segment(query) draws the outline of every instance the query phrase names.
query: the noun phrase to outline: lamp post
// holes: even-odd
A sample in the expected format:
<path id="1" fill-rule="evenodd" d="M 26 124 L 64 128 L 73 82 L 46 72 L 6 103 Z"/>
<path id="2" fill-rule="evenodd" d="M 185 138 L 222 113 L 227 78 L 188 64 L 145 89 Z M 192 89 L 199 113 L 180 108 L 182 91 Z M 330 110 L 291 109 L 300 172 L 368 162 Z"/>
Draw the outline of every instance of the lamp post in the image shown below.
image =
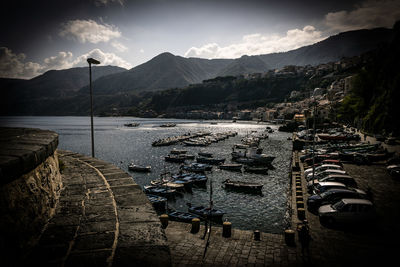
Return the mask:
<path id="1" fill-rule="evenodd" d="M 96 156 L 95 155 L 94 152 L 94 137 L 93 118 L 93 104 L 92 81 L 91 64 L 100 64 L 100 62 L 92 58 L 88 58 L 87 61 L 89 65 L 89 72 L 90 90 L 90 99 L 91 117 L 91 147 L 92 157 Z"/>

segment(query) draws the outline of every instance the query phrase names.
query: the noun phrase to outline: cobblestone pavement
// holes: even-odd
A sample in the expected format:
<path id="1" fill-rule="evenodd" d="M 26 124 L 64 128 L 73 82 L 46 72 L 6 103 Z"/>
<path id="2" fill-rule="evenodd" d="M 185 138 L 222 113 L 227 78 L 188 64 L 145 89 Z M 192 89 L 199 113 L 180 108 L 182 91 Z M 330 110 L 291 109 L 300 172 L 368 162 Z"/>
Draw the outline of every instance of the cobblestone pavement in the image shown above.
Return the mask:
<path id="1" fill-rule="evenodd" d="M 60 197 L 56 213 L 46 226 L 37 245 L 25 260 L 23 265 L 54 266 L 121 266 L 130 265 L 134 262 L 139 265 L 170 266 L 170 253 L 164 232 L 160 222 L 149 201 L 138 185 L 133 181 L 132 177 L 113 165 L 100 160 L 65 151 L 59 151 L 60 159 L 65 166 L 63 173 L 63 190 Z"/>
<path id="2" fill-rule="evenodd" d="M 254 233 L 250 231 L 236 229 L 232 229 L 232 236 L 228 238 L 222 237 L 222 226 L 212 227 L 212 231 L 209 246 L 203 260 L 204 251 L 206 246 L 207 238 L 203 240 L 204 226 L 201 226 L 200 231 L 195 234 L 190 233 L 192 224 L 170 221 L 166 231 L 167 236 L 171 251 L 173 266 L 295 266 L 302 262 L 296 247 L 290 247 L 285 244 L 283 235 L 277 234 L 261 233 L 260 241 L 254 240 Z"/>

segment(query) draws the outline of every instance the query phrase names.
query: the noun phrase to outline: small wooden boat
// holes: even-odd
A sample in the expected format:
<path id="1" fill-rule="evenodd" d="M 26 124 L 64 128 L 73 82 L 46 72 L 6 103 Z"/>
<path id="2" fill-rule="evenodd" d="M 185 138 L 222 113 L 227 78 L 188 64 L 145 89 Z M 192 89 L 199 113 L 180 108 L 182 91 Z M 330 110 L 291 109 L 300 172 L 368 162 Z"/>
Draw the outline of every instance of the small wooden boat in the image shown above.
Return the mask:
<path id="1" fill-rule="evenodd" d="M 199 157 L 195 160 L 199 163 L 203 163 L 215 165 L 221 164 L 225 162 L 225 158 L 209 158 L 203 157 Z"/>
<path id="2" fill-rule="evenodd" d="M 170 154 L 186 154 L 187 152 L 187 150 L 179 150 L 174 148 L 174 150 L 173 148 L 170 152 Z"/>
<path id="3" fill-rule="evenodd" d="M 190 205 L 188 209 L 189 212 L 195 214 L 196 214 L 204 218 L 210 217 L 211 219 L 222 220 L 222 216 L 226 213 L 221 210 L 215 209 L 211 209 L 203 206 L 199 206 L 193 207 Z"/>
<path id="4" fill-rule="evenodd" d="M 140 125 L 139 123 L 131 122 L 133 123 L 128 123 L 124 124 L 124 126 L 129 127 L 136 127 Z"/>
<path id="5" fill-rule="evenodd" d="M 198 155 L 202 157 L 210 158 L 213 157 L 213 154 L 208 152 L 198 152 Z"/>
<path id="6" fill-rule="evenodd" d="M 181 155 L 169 155 L 165 157 L 165 161 L 179 163 L 184 163 L 186 158 L 184 157 L 179 156 Z"/>
<path id="7" fill-rule="evenodd" d="M 164 123 L 166 124 L 161 124 L 160 127 L 174 127 L 177 125 L 174 123 Z"/>
<path id="8" fill-rule="evenodd" d="M 173 211 L 168 213 L 169 219 L 182 222 L 187 222 L 191 223 L 194 218 L 198 218 L 198 216 L 192 215 L 194 214 L 178 211 Z"/>
<path id="9" fill-rule="evenodd" d="M 151 170 L 151 166 L 142 166 L 131 163 L 128 167 L 128 168 L 130 171 L 143 172 L 150 172 Z"/>
<path id="10" fill-rule="evenodd" d="M 165 205 L 167 201 L 167 198 L 162 197 L 157 195 L 147 194 L 147 196 L 149 200 L 155 209 L 165 209 Z"/>
<path id="11" fill-rule="evenodd" d="M 242 191 L 252 192 L 259 193 L 261 192 L 263 185 L 264 184 L 247 182 L 237 181 L 233 181 L 229 179 L 226 179 L 223 183 L 227 189 L 232 189 Z"/>
<path id="12" fill-rule="evenodd" d="M 222 164 L 218 166 L 221 169 L 235 171 L 241 171 L 243 165 L 241 164 L 237 164 L 231 163 L 233 164 Z"/>
<path id="13" fill-rule="evenodd" d="M 210 171 L 212 170 L 212 166 L 207 164 L 195 163 L 191 163 L 190 165 L 186 165 L 182 167 L 182 169 L 191 172 L 201 172 Z"/>
<path id="14" fill-rule="evenodd" d="M 268 169 L 270 168 L 266 167 L 259 167 L 249 166 L 245 166 L 244 169 L 247 172 L 261 174 L 268 174 Z"/>
<path id="15" fill-rule="evenodd" d="M 144 191 L 146 194 L 159 195 L 167 197 L 171 197 L 176 195 L 177 191 L 174 189 L 172 189 L 162 186 L 146 185 L 148 186 L 144 186 Z"/>

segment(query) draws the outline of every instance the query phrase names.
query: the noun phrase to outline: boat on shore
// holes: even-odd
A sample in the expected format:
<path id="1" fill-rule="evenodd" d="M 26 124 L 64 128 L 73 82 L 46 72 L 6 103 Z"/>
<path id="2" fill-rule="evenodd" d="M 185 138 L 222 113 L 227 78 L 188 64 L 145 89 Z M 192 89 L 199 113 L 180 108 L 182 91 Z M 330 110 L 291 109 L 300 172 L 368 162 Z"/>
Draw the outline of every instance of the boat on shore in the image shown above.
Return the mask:
<path id="1" fill-rule="evenodd" d="M 225 188 L 230 189 L 241 191 L 257 193 L 261 193 L 261 192 L 263 185 L 264 184 L 257 183 L 245 182 L 239 181 L 235 181 L 228 179 L 226 179 L 223 183 L 225 186 Z"/>

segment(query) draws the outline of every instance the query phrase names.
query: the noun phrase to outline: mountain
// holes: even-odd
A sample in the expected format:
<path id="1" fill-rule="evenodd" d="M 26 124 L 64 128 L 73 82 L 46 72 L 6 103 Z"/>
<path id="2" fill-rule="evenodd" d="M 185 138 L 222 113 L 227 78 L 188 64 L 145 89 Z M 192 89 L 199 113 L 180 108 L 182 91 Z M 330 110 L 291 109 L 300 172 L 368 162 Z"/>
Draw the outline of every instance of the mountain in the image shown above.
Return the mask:
<path id="1" fill-rule="evenodd" d="M 94 84 L 95 90 L 97 94 L 112 94 L 120 92 L 134 92 L 153 91 L 181 87 L 202 82 L 204 80 L 220 76 L 235 76 L 243 74 L 256 73 L 262 73 L 272 69 L 281 68 L 287 65 L 315 65 L 339 60 L 344 57 L 350 57 L 355 56 L 376 48 L 383 43 L 389 42 L 393 35 L 393 29 L 378 28 L 376 29 L 351 31 L 332 36 L 315 44 L 303 47 L 292 51 L 253 56 L 243 56 L 237 59 L 216 59 L 186 58 L 168 53 L 163 53 L 155 57 L 149 61 L 131 69 L 128 71 L 103 77 L 97 80 Z M 86 92 L 87 88 L 81 89 Z"/>
<path id="2" fill-rule="evenodd" d="M 88 67 L 80 67 L 63 70 L 51 70 L 41 75 L 29 80 L 17 79 L 0 78 L 0 90 L 1 102 L 0 100 L 1 109 L 0 107 L 1 114 L 32 114 L 30 113 L 39 107 L 31 107 L 34 105 L 41 105 L 44 99 L 57 99 L 74 96 L 81 88 L 89 83 L 89 71 Z M 126 69 L 113 66 L 97 66 L 92 68 L 92 80 L 95 80 L 102 76 L 116 73 L 126 71 Z"/>
<path id="3" fill-rule="evenodd" d="M 185 58 L 180 56 L 176 56 L 170 53 L 162 53 L 149 61 L 136 67 L 124 72 L 106 76 L 97 80 L 93 85 L 96 94 L 113 94 L 118 92 L 135 91 L 149 91 L 166 89 L 176 87 L 183 87 L 189 84 L 198 83 L 205 79 L 213 78 L 218 74 L 219 70 L 228 65 L 233 60 L 225 59 L 217 59 L 211 60 L 195 58 Z M 82 88 L 83 92 L 87 91 L 87 88 Z"/>

